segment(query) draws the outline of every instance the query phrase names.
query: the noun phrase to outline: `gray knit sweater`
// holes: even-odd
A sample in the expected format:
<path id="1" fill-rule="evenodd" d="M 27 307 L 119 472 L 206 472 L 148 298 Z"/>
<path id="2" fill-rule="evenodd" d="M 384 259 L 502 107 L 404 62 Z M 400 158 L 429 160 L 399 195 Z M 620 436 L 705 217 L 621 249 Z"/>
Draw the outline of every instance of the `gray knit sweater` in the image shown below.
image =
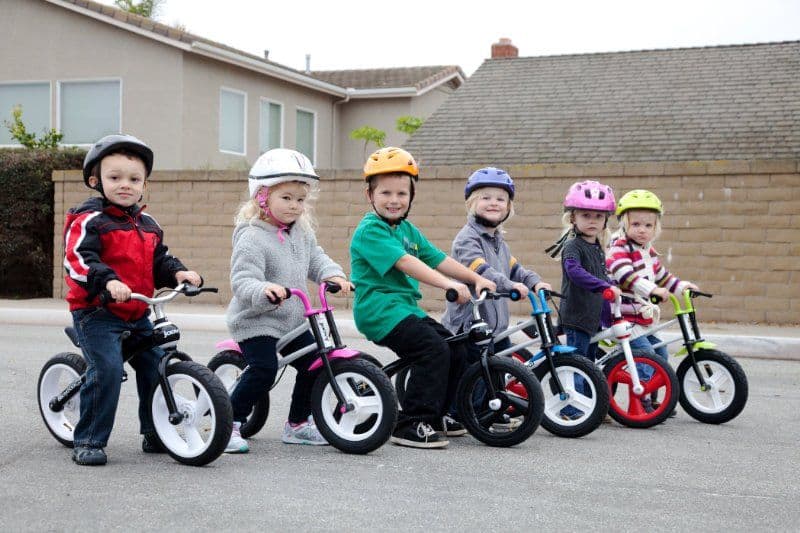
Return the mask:
<path id="1" fill-rule="evenodd" d="M 257 336 L 269 336 L 278 338 L 300 325 L 305 320 L 302 302 L 294 296 L 277 306 L 270 303 L 264 292 L 267 281 L 290 288 L 306 289 L 308 280 L 318 283 L 333 276 L 344 276 L 342 268 L 328 257 L 317 242 L 313 234 L 304 232 L 298 225 L 283 233 L 285 240 L 282 244 L 278 238 L 277 227 L 262 221 L 238 224 L 233 233 L 233 250 L 231 260 L 231 281 L 233 296 L 226 313 L 226 320 L 229 331 L 237 342 Z"/>

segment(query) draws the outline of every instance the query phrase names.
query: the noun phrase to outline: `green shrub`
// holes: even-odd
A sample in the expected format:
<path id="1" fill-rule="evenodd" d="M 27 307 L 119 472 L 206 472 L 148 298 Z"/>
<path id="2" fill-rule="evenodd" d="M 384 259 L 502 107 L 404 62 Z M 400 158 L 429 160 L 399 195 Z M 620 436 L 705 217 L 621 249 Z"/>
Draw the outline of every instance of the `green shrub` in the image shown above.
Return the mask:
<path id="1" fill-rule="evenodd" d="M 28 298 L 33 297 L 49 297 L 52 293 L 52 280 L 54 231 L 53 210 L 53 186 L 51 175 L 54 170 L 81 169 L 85 151 L 78 150 L 0 149 L 0 281 L 0 297 Z"/>

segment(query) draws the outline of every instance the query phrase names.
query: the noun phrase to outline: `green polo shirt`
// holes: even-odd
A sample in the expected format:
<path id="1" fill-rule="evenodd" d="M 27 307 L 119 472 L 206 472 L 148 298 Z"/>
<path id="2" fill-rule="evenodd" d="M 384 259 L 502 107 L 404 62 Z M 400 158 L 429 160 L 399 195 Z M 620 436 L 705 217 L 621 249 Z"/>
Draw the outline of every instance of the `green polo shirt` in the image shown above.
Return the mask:
<path id="1" fill-rule="evenodd" d="M 446 254 L 431 244 L 415 226 L 406 220 L 395 226 L 390 226 L 374 213 L 369 213 L 362 219 L 353 236 L 350 244 L 351 266 L 351 278 L 356 287 L 353 312 L 356 326 L 369 340 L 380 341 L 401 321 L 412 314 L 421 318 L 427 315 L 416 303 L 421 298 L 418 281 L 394 267 L 395 263 L 406 254 L 412 255 L 434 269 L 446 258 Z"/>

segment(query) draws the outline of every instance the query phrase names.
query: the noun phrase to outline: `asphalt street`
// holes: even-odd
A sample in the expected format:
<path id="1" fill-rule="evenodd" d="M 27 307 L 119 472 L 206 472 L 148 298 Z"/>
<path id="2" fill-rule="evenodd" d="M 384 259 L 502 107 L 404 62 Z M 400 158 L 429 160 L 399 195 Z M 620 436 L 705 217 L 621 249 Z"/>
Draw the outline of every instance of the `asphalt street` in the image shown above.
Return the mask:
<path id="1" fill-rule="evenodd" d="M 367 456 L 349 456 L 334 449 L 281 444 L 280 437 L 294 371 L 290 370 L 273 393 L 271 415 L 264 430 L 251 440 L 249 455 L 224 456 L 204 468 L 186 467 L 163 455 L 145 455 L 140 451 L 134 382 L 124 384 L 116 425 L 108 448 L 109 464 L 104 467 L 79 467 L 70 462 L 70 451 L 52 439 L 39 416 L 35 392 L 39 369 L 51 355 L 71 348 L 58 325 L 0 324 L 0 414 L 5 432 L 0 444 L 0 522 L 4 531 L 161 531 L 254 530 L 351 531 L 528 530 L 779 531 L 797 530 L 800 519 L 800 423 L 800 361 L 739 358 L 751 384 L 749 402 L 741 416 L 722 426 L 698 424 L 683 411 L 659 427 L 636 431 L 612 423 L 581 439 L 569 440 L 555 437 L 540 428 L 527 442 L 510 449 L 490 448 L 469 437 L 454 438 L 445 450 L 417 450 L 388 445 Z M 214 354 L 214 343 L 225 334 L 215 328 L 185 327 L 180 347 L 203 364 Z M 362 339 L 348 336 L 349 344 L 389 361 L 393 356 Z"/>

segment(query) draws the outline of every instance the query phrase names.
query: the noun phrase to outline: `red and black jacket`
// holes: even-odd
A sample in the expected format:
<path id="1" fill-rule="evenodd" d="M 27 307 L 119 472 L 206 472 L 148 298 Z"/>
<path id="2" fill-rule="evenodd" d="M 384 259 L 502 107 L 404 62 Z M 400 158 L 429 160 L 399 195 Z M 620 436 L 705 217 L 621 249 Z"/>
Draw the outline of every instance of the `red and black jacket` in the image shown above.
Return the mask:
<path id="1" fill-rule="evenodd" d="M 132 291 L 150 296 L 156 287 L 172 286 L 176 284 L 175 273 L 186 269 L 180 261 L 168 253 L 168 248 L 162 243 L 163 231 L 154 218 L 143 212 L 143 208 L 135 205 L 125 210 L 98 197 L 93 197 L 67 213 L 64 229 L 66 282 L 70 290 L 66 297 L 71 311 L 78 309 L 100 306 L 99 296 L 109 281 L 116 279 L 128 285 Z M 109 303 L 107 309 L 125 321 L 137 320 L 146 314 L 147 305 L 141 301 L 132 300 L 124 303 Z"/>

